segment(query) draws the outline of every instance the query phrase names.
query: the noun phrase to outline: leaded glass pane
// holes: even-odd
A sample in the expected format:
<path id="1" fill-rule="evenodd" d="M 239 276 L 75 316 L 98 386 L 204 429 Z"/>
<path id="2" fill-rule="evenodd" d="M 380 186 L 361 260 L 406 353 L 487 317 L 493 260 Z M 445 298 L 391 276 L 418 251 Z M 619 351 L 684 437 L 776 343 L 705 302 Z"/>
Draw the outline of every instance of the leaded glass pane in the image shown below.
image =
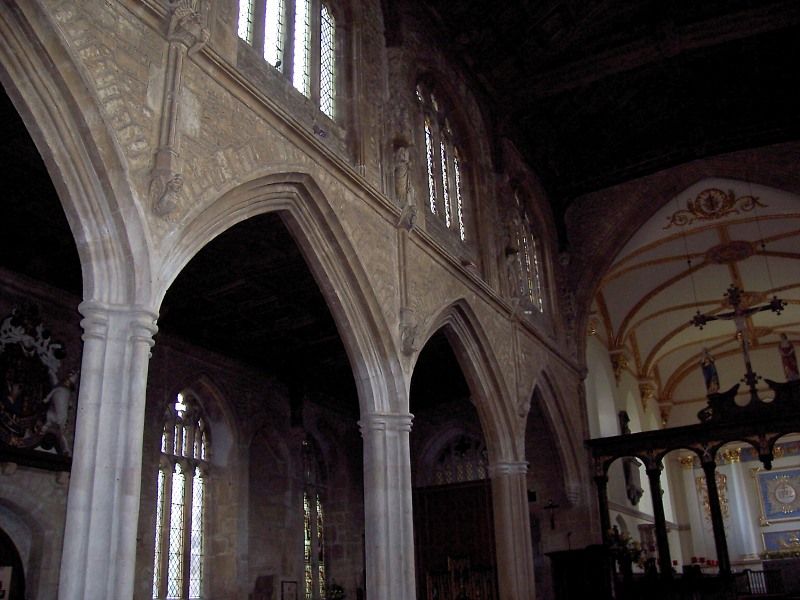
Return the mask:
<path id="1" fill-rule="evenodd" d="M 320 58 L 320 108 L 330 119 L 334 117 L 335 83 L 335 22 L 326 5 L 321 3 Z"/>
<path id="2" fill-rule="evenodd" d="M 465 241 L 465 227 L 463 215 L 463 194 L 461 180 L 461 168 L 457 150 L 454 153 L 454 173 L 456 192 L 456 214 L 458 221 L 460 239 Z"/>
<path id="3" fill-rule="evenodd" d="M 238 36 L 249 44 L 253 43 L 254 0 L 239 0 L 238 34 Z"/>
<path id="4" fill-rule="evenodd" d="M 449 189 L 449 181 L 447 163 L 447 151 L 444 140 L 440 142 L 442 185 L 443 203 L 445 222 L 448 229 L 451 225 L 451 213 Z"/>
<path id="5" fill-rule="evenodd" d="M 304 493 L 303 501 L 304 505 L 304 559 L 307 563 L 311 561 L 312 552 L 311 543 L 312 545 L 311 532 L 311 522 L 312 516 L 309 501 L 308 494 Z"/>
<path id="6" fill-rule="evenodd" d="M 425 125 L 425 137 L 426 149 L 427 169 L 429 193 L 429 203 L 430 211 L 435 214 L 436 210 L 435 182 L 434 177 L 434 167 L 433 138 L 430 123 L 426 118 Z"/>
<path id="7" fill-rule="evenodd" d="M 203 570 L 203 526 L 205 482 L 198 467 L 196 468 L 193 483 L 191 521 L 190 554 L 189 583 L 189 598 L 193 600 L 201 598 Z"/>
<path id="8" fill-rule="evenodd" d="M 543 312 L 543 298 L 540 263 L 538 246 L 535 238 L 532 238 L 532 270 L 534 303 L 538 308 L 540 312 Z"/>
<path id="9" fill-rule="evenodd" d="M 282 71 L 282 61 L 284 41 L 284 11 L 285 9 L 284 0 L 267 0 L 265 14 L 265 34 L 263 54 L 266 61 L 278 69 Z"/>
<path id="10" fill-rule="evenodd" d="M 297 0 L 296 5 L 294 33 L 295 37 L 294 44 L 293 86 L 306 96 L 310 96 L 311 43 L 310 8 L 310 0 Z"/>
<path id="11" fill-rule="evenodd" d="M 175 600 L 182 598 L 183 576 L 183 562 L 184 550 L 183 546 L 184 532 L 184 511 L 185 475 L 177 465 L 172 476 L 172 489 L 170 509 L 169 545 L 168 554 L 167 583 L 167 592 L 166 599 Z"/>
<path id="12" fill-rule="evenodd" d="M 318 494 L 316 497 L 316 525 L 317 547 L 318 567 L 319 589 L 320 595 L 323 599 L 326 595 L 325 563 L 324 558 L 324 521 L 321 501 Z"/>
<path id="13" fill-rule="evenodd" d="M 155 599 L 159 598 L 159 591 L 161 586 L 162 576 L 163 519 L 165 474 L 164 469 L 159 469 L 157 483 L 157 497 L 156 512 L 155 535 L 155 550 L 153 563 L 154 567 L 152 596 Z"/>

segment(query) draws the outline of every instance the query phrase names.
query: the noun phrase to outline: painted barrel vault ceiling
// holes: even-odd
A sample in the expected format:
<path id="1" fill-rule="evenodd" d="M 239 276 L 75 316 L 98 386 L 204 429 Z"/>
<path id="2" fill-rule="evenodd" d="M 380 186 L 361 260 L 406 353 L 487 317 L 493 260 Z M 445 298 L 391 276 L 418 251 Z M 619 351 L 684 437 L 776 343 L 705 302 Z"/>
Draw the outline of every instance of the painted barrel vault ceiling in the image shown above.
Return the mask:
<path id="1" fill-rule="evenodd" d="M 708 179 L 695 184 L 659 210 L 627 243 L 602 281 L 594 302 L 590 328 L 606 343 L 618 369 L 629 372 L 641 385 L 640 394 L 652 385 L 653 399 L 674 410 L 669 426 L 696 422 L 695 414 L 707 395 L 698 362 L 704 347 L 715 357 L 722 390 L 730 388 L 742 378 L 746 369 L 734 322 L 720 319 L 707 323 L 702 330 L 689 323 L 697 311 L 715 316 L 731 311 L 724 294 L 731 283 L 744 290 L 744 306 L 765 305 L 775 294 L 788 303 L 780 316 L 768 310 L 752 314 L 746 321 L 754 370 L 761 376 L 778 381 L 785 381 L 777 346 L 782 331 L 800 347 L 800 199 L 793 195 L 744 182 Z M 767 389 L 762 380 L 758 389 Z"/>

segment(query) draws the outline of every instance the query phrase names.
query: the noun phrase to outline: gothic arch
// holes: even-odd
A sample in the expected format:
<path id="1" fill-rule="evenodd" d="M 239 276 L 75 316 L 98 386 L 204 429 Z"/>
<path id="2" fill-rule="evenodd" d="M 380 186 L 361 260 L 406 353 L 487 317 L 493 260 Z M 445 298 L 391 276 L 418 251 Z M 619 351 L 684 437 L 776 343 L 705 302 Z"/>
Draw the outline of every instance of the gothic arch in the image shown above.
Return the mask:
<path id="1" fill-rule="evenodd" d="M 557 445 L 556 449 L 561 460 L 561 467 L 564 471 L 563 476 L 565 490 L 571 501 L 575 501 L 574 492 L 581 488 L 580 475 L 581 470 L 579 457 L 573 444 L 565 443 L 575 438 L 570 432 L 563 410 L 565 405 L 557 386 L 552 383 L 556 380 L 546 370 L 542 370 L 536 379 L 528 397 L 532 400 L 538 397 L 541 401 L 540 406 L 547 423 L 548 428 L 552 433 L 554 438 L 563 442 Z M 522 434 L 524 437 L 526 427 L 522 427 Z M 521 445 L 524 453 L 524 438 Z M 528 417 L 526 413 L 526 426 Z"/>
<path id="2" fill-rule="evenodd" d="M 516 460 L 516 455 L 513 432 L 513 419 L 508 409 L 508 401 L 509 395 L 502 378 L 501 370 L 487 337 L 474 313 L 466 300 L 461 299 L 446 308 L 432 321 L 425 334 L 423 346 L 439 329 L 443 330 L 455 354 L 469 387 L 473 402 L 478 412 L 490 457 L 490 463 Z"/>
<path id="3" fill-rule="evenodd" d="M 57 560 L 57 552 L 60 552 L 60 544 L 54 544 L 51 532 L 58 529 L 55 522 L 58 516 L 44 510 L 41 506 L 24 506 L 12 500 L 20 491 L 9 484 L 8 488 L 0 481 L 0 528 L 5 529 L 8 536 L 15 545 L 23 564 L 27 597 L 37 597 L 56 592 L 58 582 L 57 577 L 48 579 L 46 566 Z M 59 546 L 58 551 L 54 552 L 55 545 Z M 2 477 L 6 479 L 14 475 Z"/>
<path id="4" fill-rule="evenodd" d="M 157 299 L 161 302 L 169 286 L 190 259 L 215 237 L 235 224 L 262 213 L 277 212 L 292 235 L 317 282 L 332 314 L 347 352 L 359 396 L 361 415 L 392 413 L 407 407 L 400 405 L 402 372 L 378 304 L 356 252 L 319 186 L 309 174 L 301 172 L 286 172 L 262 176 L 234 188 L 183 224 L 174 246 L 164 252 L 165 259 L 159 271 Z"/>
<path id="5" fill-rule="evenodd" d="M 35 1 L 9 0 L 0 4 L 0 81 L 20 114 L 43 159 L 57 191 L 77 246 L 82 270 L 84 299 L 109 304 L 135 304 L 150 307 L 151 271 L 149 255 L 150 242 L 140 208 L 135 200 L 124 157 L 117 141 L 108 129 L 97 98 L 76 61 L 69 60 L 70 50 L 57 32 L 50 15 Z"/>

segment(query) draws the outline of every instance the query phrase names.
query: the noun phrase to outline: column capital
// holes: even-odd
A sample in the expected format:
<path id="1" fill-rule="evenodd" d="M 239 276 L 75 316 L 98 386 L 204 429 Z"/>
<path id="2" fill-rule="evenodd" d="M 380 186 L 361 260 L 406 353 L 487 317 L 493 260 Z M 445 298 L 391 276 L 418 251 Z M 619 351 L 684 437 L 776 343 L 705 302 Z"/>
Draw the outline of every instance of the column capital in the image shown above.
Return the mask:
<path id="1" fill-rule="evenodd" d="M 410 432 L 413 419 L 413 415 L 409 413 L 369 413 L 362 416 L 358 423 L 363 436 L 370 432 L 383 431 Z"/>
<path id="2" fill-rule="evenodd" d="M 524 476 L 528 471 L 528 463 L 525 461 L 499 461 L 489 465 L 488 469 L 490 478 L 494 478 L 498 476 L 523 474 Z"/>
<path id="3" fill-rule="evenodd" d="M 83 339 L 92 338 L 102 339 L 108 336 L 111 321 L 127 321 L 130 339 L 144 342 L 151 346 L 154 344 L 153 336 L 157 333 L 158 329 L 156 322 L 159 314 L 152 310 L 136 305 L 123 305 L 111 304 L 90 300 L 79 303 L 78 310 L 84 317 L 81 321 L 81 326 L 84 330 Z"/>

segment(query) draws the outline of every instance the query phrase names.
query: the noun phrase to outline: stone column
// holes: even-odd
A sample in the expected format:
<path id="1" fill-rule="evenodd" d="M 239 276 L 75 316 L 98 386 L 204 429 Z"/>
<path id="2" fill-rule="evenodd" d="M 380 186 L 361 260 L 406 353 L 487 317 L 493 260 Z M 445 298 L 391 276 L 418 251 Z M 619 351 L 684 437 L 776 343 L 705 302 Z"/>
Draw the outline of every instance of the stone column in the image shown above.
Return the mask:
<path id="1" fill-rule="evenodd" d="M 359 422 L 364 443 L 365 546 L 367 589 L 367 597 L 385 600 L 415 600 L 415 579 L 409 434 L 413 417 L 409 414 L 372 414 L 364 415 Z"/>
<path id="2" fill-rule="evenodd" d="M 703 461 L 702 466 L 705 475 L 711 519 L 717 555 L 717 559 L 719 563 L 719 572 L 722 577 L 730 577 L 731 573 L 731 569 L 724 526 L 724 521 L 721 509 L 719 494 L 716 482 L 716 462 L 713 460 Z"/>
<path id="3" fill-rule="evenodd" d="M 662 578 L 668 578 L 672 576 L 672 567 L 663 501 L 660 480 L 662 469 L 661 460 L 647 464 L 646 472 L 649 480 L 654 516 L 654 520 L 657 546 L 658 550 L 658 562 Z"/>
<path id="4" fill-rule="evenodd" d="M 758 507 L 754 505 L 748 483 L 749 474 L 746 473 L 746 467 L 741 461 L 742 448 L 735 448 L 722 452 L 723 459 L 730 465 L 730 493 L 728 497 L 732 500 L 729 504 L 734 516 L 735 530 L 741 542 L 740 550 L 741 554 L 739 558 L 747 560 L 758 560 L 761 543 L 755 515 L 758 515 Z"/>
<path id="5" fill-rule="evenodd" d="M 526 475 L 527 471 L 527 462 L 499 462 L 490 466 L 489 471 L 492 483 L 493 508 L 495 528 L 496 557 L 499 597 L 518 600 L 534 599 L 534 574 Z"/>
<path id="6" fill-rule="evenodd" d="M 65 537 L 60 570 L 59 598 L 74 600 L 96 600 L 100 598 L 129 598 L 133 597 L 136 546 L 141 480 L 142 445 L 148 364 L 157 314 L 132 306 L 111 306 L 89 301 L 81 303 L 79 309 L 83 316 L 84 341 L 72 468 L 66 516 Z"/>

